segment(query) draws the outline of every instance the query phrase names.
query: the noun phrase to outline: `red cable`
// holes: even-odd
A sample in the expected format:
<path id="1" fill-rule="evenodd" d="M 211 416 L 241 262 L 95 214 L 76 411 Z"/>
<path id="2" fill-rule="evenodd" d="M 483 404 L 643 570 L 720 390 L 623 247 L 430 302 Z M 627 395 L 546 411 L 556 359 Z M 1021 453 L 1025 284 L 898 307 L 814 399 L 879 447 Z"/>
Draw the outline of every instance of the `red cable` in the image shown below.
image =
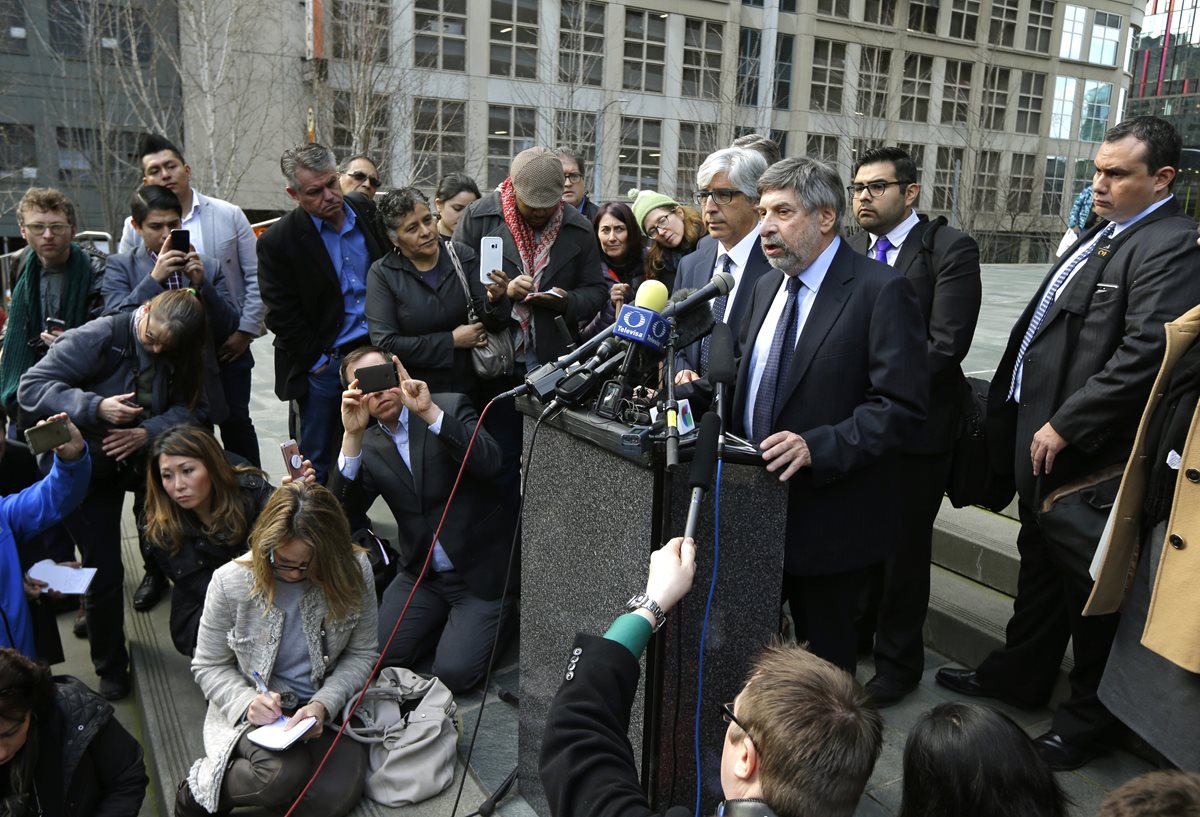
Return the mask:
<path id="1" fill-rule="evenodd" d="M 454 483 L 420 572 L 410 592 L 387 640 L 361 691 L 356 698 L 352 707 L 322 759 L 306 784 L 283 817 L 290 817 L 300 802 L 317 778 L 340 739 L 350 719 L 357 709 L 380 669 L 383 659 L 403 620 L 413 596 L 425 577 L 434 549 L 467 465 L 476 438 L 482 426 L 484 418 L 490 409 L 495 399 L 485 405 L 478 418 Z"/>

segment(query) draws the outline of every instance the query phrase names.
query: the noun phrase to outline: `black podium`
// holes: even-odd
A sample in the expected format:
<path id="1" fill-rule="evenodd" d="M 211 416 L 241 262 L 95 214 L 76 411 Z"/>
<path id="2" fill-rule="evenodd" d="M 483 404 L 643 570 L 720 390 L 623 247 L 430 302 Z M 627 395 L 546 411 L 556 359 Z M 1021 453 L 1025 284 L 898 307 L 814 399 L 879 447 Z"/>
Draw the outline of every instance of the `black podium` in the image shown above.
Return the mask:
<path id="1" fill-rule="evenodd" d="M 633 594 L 644 589 L 649 553 L 662 542 L 683 532 L 689 497 L 686 464 L 691 452 L 685 445 L 682 468 L 666 469 L 660 445 L 643 449 L 621 441 L 630 428 L 584 411 L 566 411 L 540 424 L 530 459 L 523 522 L 520 674 L 519 791 L 539 814 L 550 816 L 537 771 L 543 727 L 549 706 L 563 678 L 575 632 L 603 633 Z M 720 799 L 719 764 L 725 727 L 718 704 L 732 700 L 743 684 L 750 660 L 778 629 L 787 489 L 757 463 L 725 462 L 721 472 L 718 574 L 707 629 L 700 724 L 703 813 L 713 813 Z M 694 728 L 700 636 L 713 566 L 713 491 L 708 492 L 697 533 L 697 574 L 694 588 L 655 637 L 644 660 L 643 687 L 634 704 L 629 738 L 639 757 L 643 783 L 655 808 L 693 803 L 695 794 Z M 518 400 L 518 408 L 525 416 L 526 449 L 542 406 L 534 400 Z"/>

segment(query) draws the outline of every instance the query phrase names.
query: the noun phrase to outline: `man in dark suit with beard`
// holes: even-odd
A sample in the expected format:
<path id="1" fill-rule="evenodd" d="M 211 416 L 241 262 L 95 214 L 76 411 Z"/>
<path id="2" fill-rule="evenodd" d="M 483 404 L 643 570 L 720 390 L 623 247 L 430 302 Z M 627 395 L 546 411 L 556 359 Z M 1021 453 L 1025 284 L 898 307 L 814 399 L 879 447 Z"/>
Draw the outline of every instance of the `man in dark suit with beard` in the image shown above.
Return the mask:
<path id="1" fill-rule="evenodd" d="M 932 531 L 949 475 L 951 455 L 958 430 L 965 385 L 960 363 L 969 351 L 982 300 L 978 246 L 972 238 L 946 225 L 944 217 L 931 221 L 913 208 L 920 193 L 916 166 L 906 152 L 896 147 L 879 147 L 860 154 L 849 189 L 854 215 L 864 229 L 846 240 L 852 249 L 891 266 L 912 283 L 925 318 L 930 382 L 929 415 L 916 438 L 902 449 L 905 478 L 895 488 L 903 494 L 898 549 L 874 580 L 867 609 L 859 623 L 860 641 L 874 632 L 875 675 L 865 686 L 879 707 L 895 704 L 916 688 L 924 669 L 923 625 L 929 602 Z"/>
<path id="2" fill-rule="evenodd" d="M 343 196 L 334 154 L 326 147 L 312 143 L 285 150 L 279 163 L 287 182 L 286 193 L 300 205 L 271 226 L 257 241 L 258 275 L 262 301 L 267 308 L 266 325 L 275 334 L 275 391 L 280 400 L 297 401 L 301 448 L 315 467 L 319 481 L 325 483 L 340 427 L 339 408 L 342 387 L 337 373 L 343 355 L 369 340 L 364 309 L 368 268 L 388 249 L 373 225 L 374 205 L 358 192 Z"/>
<path id="3" fill-rule="evenodd" d="M 1050 695 L 1069 638 L 1074 643 L 1070 698 L 1057 708 L 1050 730 L 1034 741 L 1041 755 L 1056 771 L 1077 768 L 1098 754 L 1114 720 L 1096 696 L 1116 627 L 1116 615 L 1083 618 L 1082 611 L 1093 584 L 1089 567 L 1165 347 L 1164 325 L 1200 302 L 1200 251 L 1194 241 L 1195 223 L 1181 211 L 1170 190 L 1181 158 L 1181 138 L 1169 123 L 1154 117 L 1137 117 L 1110 128 L 1097 152 L 1092 186 L 1095 209 L 1103 219 L 1060 258 L 1014 327 L 989 391 L 989 442 L 994 463 L 1013 469 L 1021 526 L 1017 539 L 1021 560 L 1014 611 L 1006 629 L 1006 643 L 975 670 L 943 668 L 936 677 L 942 685 L 963 694 L 1001 698 L 1024 707 L 1042 706 Z"/>
<path id="4" fill-rule="evenodd" d="M 911 284 L 890 267 L 856 254 L 837 235 L 846 204 L 840 180 L 830 166 L 805 158 L 783 160 L 764 172 L 758 183 L 761 247 L 774 269 L 762 277 L 753 291 L 741 330 L 741 355 L 733 413 L 735 431 L 757 442 L 770 471 L 789 484 L 783 589 L 796 624 L 797 640 L 807 640 L 814 653 L 853 673 L 856 661 L 854 613 L 871 571 L 894 551 L 900 499 L 895 487 L 903 479 L 896 452 L 911 440 L 925 416 L 928 388 L 925 324 Z"/>

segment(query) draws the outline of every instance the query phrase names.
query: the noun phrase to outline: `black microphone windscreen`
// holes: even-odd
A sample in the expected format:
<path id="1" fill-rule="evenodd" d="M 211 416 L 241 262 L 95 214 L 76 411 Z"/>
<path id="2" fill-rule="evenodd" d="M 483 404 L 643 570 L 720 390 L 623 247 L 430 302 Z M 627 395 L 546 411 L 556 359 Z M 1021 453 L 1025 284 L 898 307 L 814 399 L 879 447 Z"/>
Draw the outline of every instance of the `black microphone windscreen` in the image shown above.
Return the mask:
<path id="1" fill-rule="evenodd" d="M 713 330 L 715 321 L 711 308 L 696 308 L 675 317 L 677 338 L 676 348 L 682 349 L 703 338 Z M 687 289 L 678 291 L 671 296 L 670 303 L 680 303 L 692 294 L 696 290 Z"/>
<path id="2" fill-rule="evenodd" d="M 717 455 L 718 442 L 721 429 L 720 417 L 712 410 L 703 415 L 700 425 L 689 474 L 689 485 L 693 488 L 708 488 L 712 483 Z"/>
<path id="3" fill-rule="evenodd" d="M 710 382 L 733 386 L 736 379 L 737 373 L 735 361 L 732 331 L 727 323 L 718 323 L 713 327 L 709 350 L 709 356 L 707 374 Z"/>

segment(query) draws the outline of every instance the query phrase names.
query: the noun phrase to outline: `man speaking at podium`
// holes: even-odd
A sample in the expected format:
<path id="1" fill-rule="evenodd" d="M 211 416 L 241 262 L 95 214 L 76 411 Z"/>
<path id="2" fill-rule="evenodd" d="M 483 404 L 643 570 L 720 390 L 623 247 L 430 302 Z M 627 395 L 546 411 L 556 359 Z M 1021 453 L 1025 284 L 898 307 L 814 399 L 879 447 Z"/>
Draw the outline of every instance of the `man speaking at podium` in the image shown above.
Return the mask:
<path id="1" fill-rule="evenodd" d="M 841 181 L 829 166 L 804 157 L 773 164 L 758 181 L 761 244 L 773 269 L 758 281 L 740 330 L 741 356 L 733 412 L 734 430 L 757 443 L 770 472 L 790 483 L 784 555 L 784 595 L 791 609 L 798 641 L 807 641 L 812 652 L 853 673 L 857 659 L 853 614 L 872 567 L 888 557 L 895 545 L 901 472 L 894 452 L 911 437 L 925 417 L 928 395 L 924 321 L 912 285 L 892 268 L 857 254 L 836 235 L 846 207 Z"/>

